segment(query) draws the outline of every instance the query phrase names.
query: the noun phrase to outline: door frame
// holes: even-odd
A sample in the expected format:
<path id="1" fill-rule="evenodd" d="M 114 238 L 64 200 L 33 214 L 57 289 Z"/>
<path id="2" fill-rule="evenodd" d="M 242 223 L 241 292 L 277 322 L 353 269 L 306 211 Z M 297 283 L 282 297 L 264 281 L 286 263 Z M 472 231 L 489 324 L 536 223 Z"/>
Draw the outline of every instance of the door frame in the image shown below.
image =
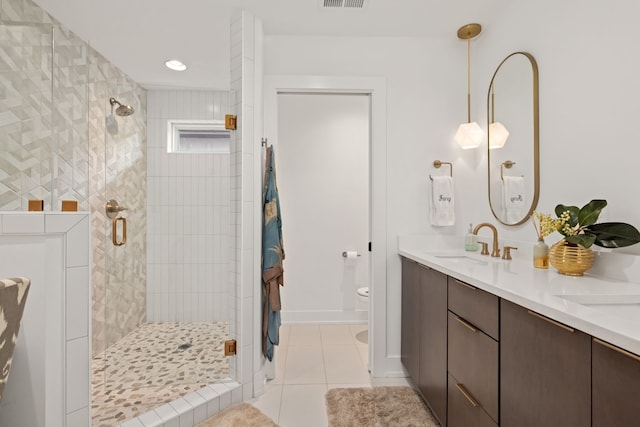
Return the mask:
<path id="1" fill-rule="evenodd" d="M 370 170 L 369 174 L 370 208 L 370 236 L 372 243 L 370 274 L 369 311 L 369 368 L 373 377 L 384 377 L 396 370 L 395 358 L 387 356 L 387 251 L 387 154 L 386 79 L 382 77 L 307 76 L 303 75 L 266 75 L 264 79 L 264 134 L 277 150 L 278 134 L 277 97 L 279 93 L 303 92 L 308 93 L 362 93 L 370 95 Z"/>

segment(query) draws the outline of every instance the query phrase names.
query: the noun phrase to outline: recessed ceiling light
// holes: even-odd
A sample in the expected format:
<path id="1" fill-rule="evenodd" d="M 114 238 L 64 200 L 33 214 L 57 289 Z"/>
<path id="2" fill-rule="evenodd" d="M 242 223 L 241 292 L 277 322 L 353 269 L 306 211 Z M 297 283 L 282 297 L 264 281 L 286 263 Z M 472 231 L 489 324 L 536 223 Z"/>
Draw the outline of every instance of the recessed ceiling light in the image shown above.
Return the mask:
<path id="1" fill-rule="evenodd" d="M 178 60 L 174 59 L 170 60 L 165 61 L 165 66 L 170 69 L 176 71 L 183 71 L 187 68 L 185 64 Z"/>

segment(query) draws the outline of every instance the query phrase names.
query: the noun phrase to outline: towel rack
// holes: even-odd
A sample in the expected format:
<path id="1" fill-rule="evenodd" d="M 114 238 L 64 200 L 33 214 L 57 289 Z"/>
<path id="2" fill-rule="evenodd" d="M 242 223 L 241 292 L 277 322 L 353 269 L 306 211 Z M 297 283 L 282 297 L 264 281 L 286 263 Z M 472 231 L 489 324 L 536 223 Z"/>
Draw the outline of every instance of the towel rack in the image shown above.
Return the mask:
<path id="1" fill-rule="evenodd" d="M 439 160 L 435 160 L 433 163 L 433 165 L 435 168 L 439 168 L 443 165 L 449 165 L 450 169 L 450 175 L 452 178 L 453 174 L 453 170 L 452 163 L 450 162 L 443 162 Z M 433 177 L 430 175 L 429 174 L 429 179 L 433 181 Z"/>
<path id="2" fill-rule="evenodd" d="M 506 161 L 502 163 L 501 164 L 501 180 L 504 180 L 504 176 L 503 174 L 505 166 L 508 170 L 509 169 L 514 165 L 517 163 L 509 160 Z"/>

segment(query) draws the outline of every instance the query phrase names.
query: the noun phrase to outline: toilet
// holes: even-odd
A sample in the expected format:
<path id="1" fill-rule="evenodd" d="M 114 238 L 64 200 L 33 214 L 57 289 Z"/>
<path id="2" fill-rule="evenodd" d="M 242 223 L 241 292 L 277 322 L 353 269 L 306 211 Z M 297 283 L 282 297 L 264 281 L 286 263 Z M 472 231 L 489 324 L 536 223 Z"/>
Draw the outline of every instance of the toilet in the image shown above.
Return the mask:
<path id="1" fill-rule="evenodd" d="M 361 287 L 357 289 L 357 291 L 358 301 L 362 303 L 368 308 L 369 287 Z"/>

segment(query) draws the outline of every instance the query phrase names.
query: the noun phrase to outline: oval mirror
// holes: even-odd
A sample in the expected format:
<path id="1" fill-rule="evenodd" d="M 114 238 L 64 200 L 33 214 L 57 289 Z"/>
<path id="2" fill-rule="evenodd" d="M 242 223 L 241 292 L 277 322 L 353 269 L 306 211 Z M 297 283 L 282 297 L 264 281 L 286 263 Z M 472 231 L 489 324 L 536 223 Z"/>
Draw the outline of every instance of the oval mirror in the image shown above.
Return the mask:
<path id="1" fill-rule="evenodd" d="M 492 78 L 487 96 L 488 138 L 488 179 L 489 201 L 492 212 L 496 219 L 506 225 L 520 225 L 529 219 L 537 205 L 539 194 L 539 145 L 538 70 L 537 63 L 531 54 L 524 52 L 514 52 L 506 57 L 498 66 Z"/>

